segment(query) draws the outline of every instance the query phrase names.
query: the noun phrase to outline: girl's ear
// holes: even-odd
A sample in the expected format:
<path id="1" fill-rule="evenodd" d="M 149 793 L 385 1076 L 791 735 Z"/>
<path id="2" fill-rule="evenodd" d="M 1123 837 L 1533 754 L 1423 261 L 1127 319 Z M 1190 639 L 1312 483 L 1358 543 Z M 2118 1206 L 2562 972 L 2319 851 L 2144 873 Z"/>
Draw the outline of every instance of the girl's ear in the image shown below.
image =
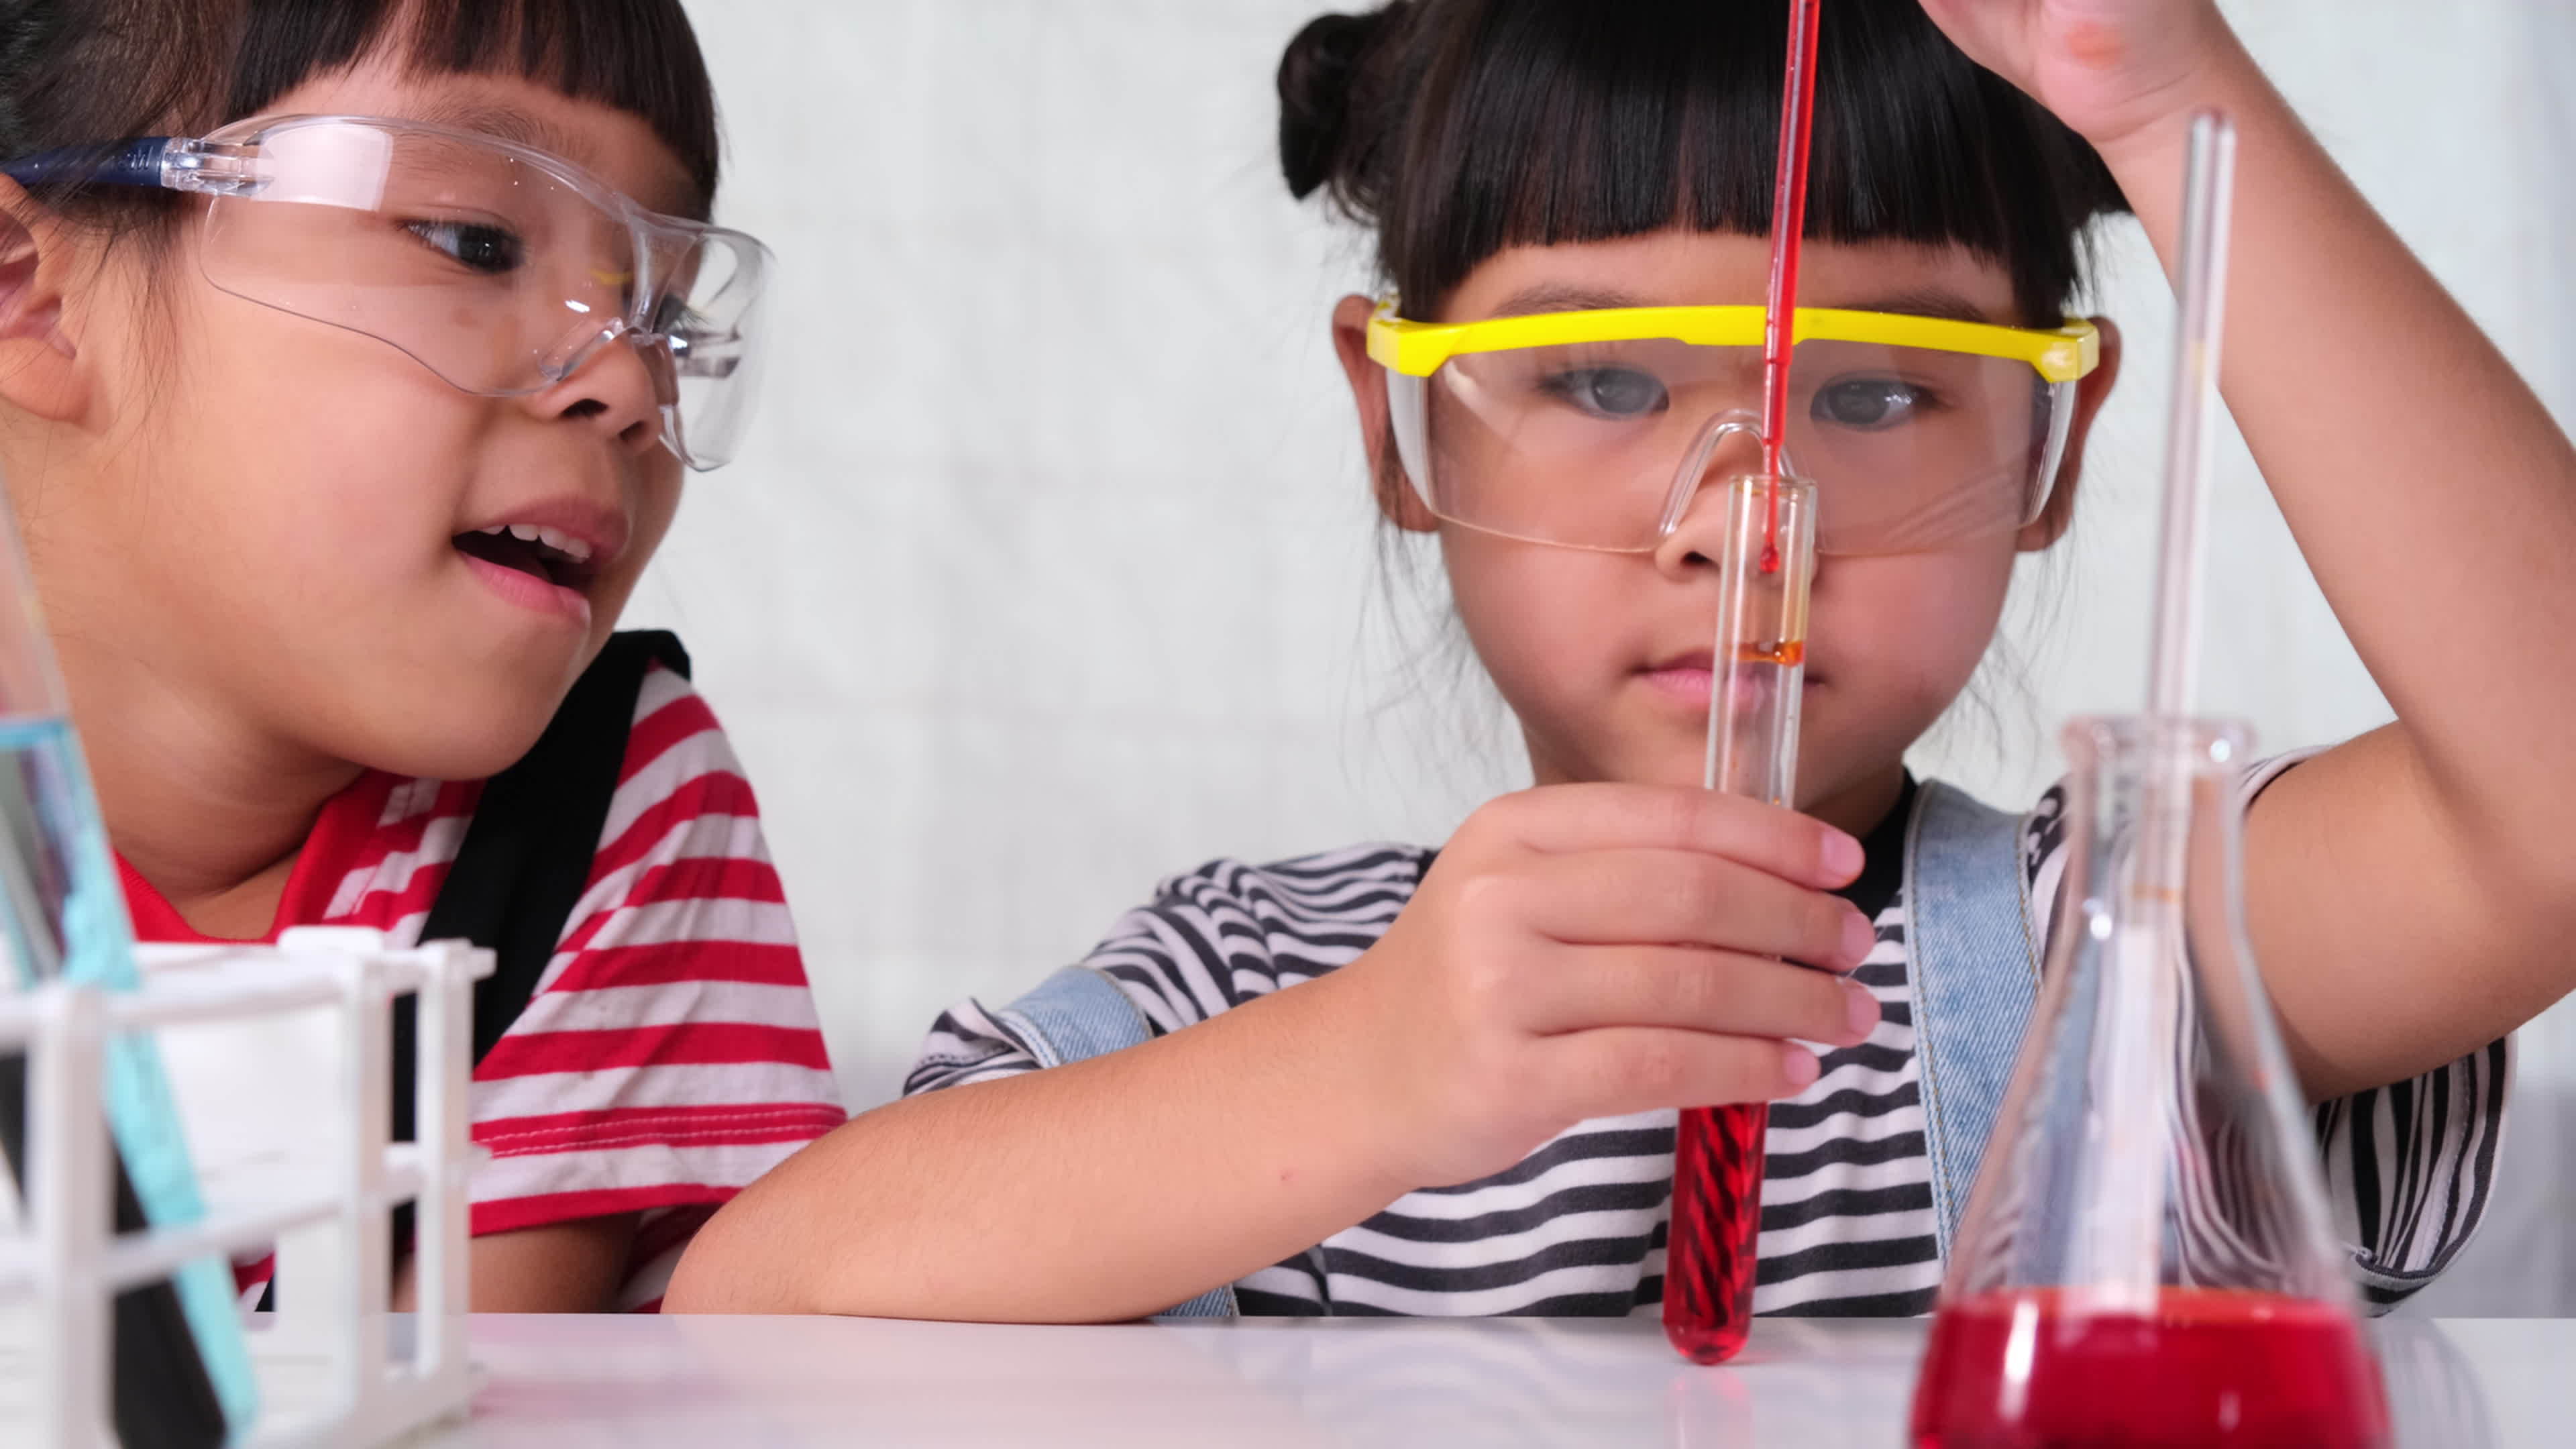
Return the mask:
<path id="1" fill-rule="evenodd" d="M 2089 432 L 2102 407 L 2111 394 L 2121 371 L 2122 339 L 2114 321 L 2098 316 L 2089 319 L 2101 335 L 2097 368 L 2078 382 L 2075 406 L 2055 487 L 2040 517 L 2022 529 L 2016 544 L 2022 552 L 2037 552 L 2052 546 L 2064 536 L 2071 524 Z"/>
<path id="2" fill-rule="evenodd" d="M 65 303 L 77 258 L 72 231 L 12 183 L 0 178 L 0 400 L 52 422 L 75 421 L 88 408 L 90 383 L 78 349 L 65 325 Z"/>
<path id="3" fill-rule="evenodd" d="M 1375 499 L 1383 517 L 1404 531 L 1435 532 L 1439 524 L 1405 476 L 1393 439 L 1384 368 L 1367 354 L 1366 326 L 1376 307 L 1369 298 L 1357 294 L 1344 297 L 1335 307 L 1332 324 L 1335 347 L 1353 393 L 1369 463 Z"/>

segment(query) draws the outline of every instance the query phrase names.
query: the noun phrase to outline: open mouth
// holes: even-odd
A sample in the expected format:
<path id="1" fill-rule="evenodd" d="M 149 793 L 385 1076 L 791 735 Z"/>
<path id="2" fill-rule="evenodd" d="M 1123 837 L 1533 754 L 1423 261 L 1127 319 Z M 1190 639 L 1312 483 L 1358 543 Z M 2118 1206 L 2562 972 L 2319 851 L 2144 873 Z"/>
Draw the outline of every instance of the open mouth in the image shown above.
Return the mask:
<path id="1" fill-rule="evenodd" d="M 592 544 L 553 529 L 521 524 L 495 526 L 454 536 L 453 544 L 460 552 L 494 565 L 520 572 L 561 588 L 584 593 L 599 575 Z"/>

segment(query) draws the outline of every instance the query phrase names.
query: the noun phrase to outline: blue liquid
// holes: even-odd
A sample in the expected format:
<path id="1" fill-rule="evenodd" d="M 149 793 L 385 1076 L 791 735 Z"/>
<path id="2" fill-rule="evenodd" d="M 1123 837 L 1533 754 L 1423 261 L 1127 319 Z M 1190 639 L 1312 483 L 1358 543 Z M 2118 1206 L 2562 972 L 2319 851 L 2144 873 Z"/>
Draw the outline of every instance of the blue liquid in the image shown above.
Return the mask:
<path id="1" fill-rule="evenodd" d="M 0 719 L 0 922 L 21 986 L 56 978 L 124 991 L 140 986 L 129 917 L 76 735 L 64 718 Z M 150 1039 L 121 1035 L 105 1043 L 105 1094 L 110 1125 L 145 1217 L 158 1228 L 202 1221 L 206 1211 L 183 1138 L 174 1098 Z M 255 1379 L 238 1315 L 230 1266 L 217 1256 L 183 1265 L 174 1285 L 228 1422 L 237 1434 L 251 1423 L 256 1410 Z"/>

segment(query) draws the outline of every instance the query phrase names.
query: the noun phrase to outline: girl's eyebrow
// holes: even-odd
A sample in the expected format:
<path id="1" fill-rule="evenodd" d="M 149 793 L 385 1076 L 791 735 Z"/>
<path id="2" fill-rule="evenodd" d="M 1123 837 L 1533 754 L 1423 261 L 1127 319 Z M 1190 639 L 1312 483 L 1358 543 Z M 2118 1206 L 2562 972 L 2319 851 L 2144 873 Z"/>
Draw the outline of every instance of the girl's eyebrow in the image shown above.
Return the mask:
<path id="1" fill-rule="evenodd" d="M 594 147 L 580 134 L 525 109 L 497 101 L 450 99 L 420 107 L 409 119 L 504 140 L 561 158 L 585 169 L 596 170 L 599 163 Z M 684 177 L 675 188 L 653 187 L 639 197 L 645 205 L 670 214 L 705 220 L 710 206 Z"/>
<path id="2" fill-rule="evenodd" d="M 1575 286 L 1561 283 L 1540 283 L 1513 294 L 1488 315 L 1495 318 L 1571 311 L 1616 310 L 1648 305 L 1636 297 L 1613 289 Z"/>
<path id="3" fill-rule="evenodd" d="M 1613 288 L 1541 282 L 1511 295 L 1488 315 L 1495 318 L 1572 311 L 1611 310 L 1657 305 L 1647 300 Z M 1937 285 L 1833 304 L 1845 310 L 1881 312 L 1957 321 L 1992 324 L 1997 320 L 1989 311 L 1960 294 Z"/>
<path id="4" fill-rule="evenodd" d="M 493 102 L 451 100 L 424 107 L 416 118 L 425 123 L 495 137 L 585 165 L 590 162 L 580 138 L 539 116 L 518 108 Z"/>
<path id="5" fill-rule="evenodd" d="M 1846 310 L 1878 312 L 1993 325 L 1997 317 L 1960 294 L 1935 285 L 1890 295 L 1836 304 Z"/>

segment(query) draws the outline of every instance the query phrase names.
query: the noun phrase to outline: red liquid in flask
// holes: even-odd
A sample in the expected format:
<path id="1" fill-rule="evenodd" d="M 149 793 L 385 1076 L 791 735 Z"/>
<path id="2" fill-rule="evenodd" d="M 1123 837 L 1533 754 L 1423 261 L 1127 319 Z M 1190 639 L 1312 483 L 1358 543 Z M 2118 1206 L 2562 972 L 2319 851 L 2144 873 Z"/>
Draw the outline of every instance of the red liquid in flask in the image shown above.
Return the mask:
<path id="1" fill-rule="evenodd" d="M 1942 1310 L 1934 1326 L 1914 1406 L 1912 1441 L 1919 1449 L 2074 1449 L 2079 1445 L 2153 1449 L 2214 1446 L 2242 1449 L 2386 1449 L 2390 1442 L 2388 1413 L 2375 1366 L 2350 1315 L 2312 1302 L 2250 1292 L 2166 1288 L 2151 1312 L 2060 1316 L 2051 1290 L 2000 1293 Z"/>
<path id="2" fill-rule="evenodd" d="M 1756 1268 L 1768 1103 L 1759 1102 L 1684 1110 L 1679 1114 L 1672 1206 L 1663 1289 L 1663 1318 L 1668 1340 L 1683 1355 L 1702 1365 L 1727 1361 L 1742 1349 L 1750 1332 Z"/>

